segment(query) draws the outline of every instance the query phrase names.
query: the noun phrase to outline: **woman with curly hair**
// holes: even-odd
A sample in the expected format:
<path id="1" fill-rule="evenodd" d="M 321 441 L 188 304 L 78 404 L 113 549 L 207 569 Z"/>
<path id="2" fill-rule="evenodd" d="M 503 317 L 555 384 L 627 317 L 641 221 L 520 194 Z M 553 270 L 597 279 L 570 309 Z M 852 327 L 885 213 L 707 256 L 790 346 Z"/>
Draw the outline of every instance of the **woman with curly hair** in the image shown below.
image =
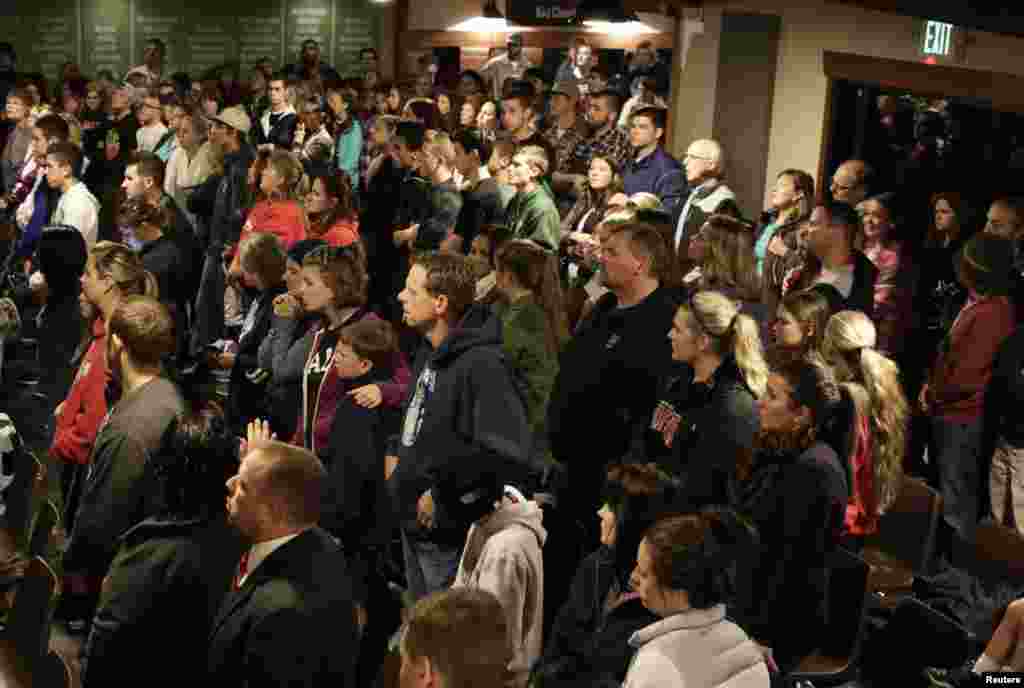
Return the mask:
<path id="1" fill-rule="evenodd" d="M 854 412 L 853 445 L 849 460 L 852 495 L 846 510 L 846 526 L 848 534 L 857 539 L 868 536 L 877 531 L 879 517 L 897 496 L 902 478 L 902 465 L 907 443 L 907 427 L 909 419 L 909 404 L 903 393 L 897 365 L 876 350 L 876 327 L 869 318 L 858 311 L 842 311 L 829 318 L 820 353 L 831 367 L 842 389 L 853 400 Z"/>

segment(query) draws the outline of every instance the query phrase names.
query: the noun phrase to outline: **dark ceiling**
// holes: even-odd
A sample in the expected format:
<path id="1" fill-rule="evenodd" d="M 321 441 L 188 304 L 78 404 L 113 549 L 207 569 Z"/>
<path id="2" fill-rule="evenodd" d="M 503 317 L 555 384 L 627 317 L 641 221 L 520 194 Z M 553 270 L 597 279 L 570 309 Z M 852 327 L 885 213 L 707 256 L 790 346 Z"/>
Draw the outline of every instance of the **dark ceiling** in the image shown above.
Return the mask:
<path id="1" fill-rule="evenodd" d="M 1024 4 L 1014 0 L 1005 0 L 1001 3 L 990 0 L 975 0 L 971 2 L 965 2 L 925 0 L 838 0 L 838 2 L 872 9 L 946 22 L 965 28 L 1024 37 Z"/>

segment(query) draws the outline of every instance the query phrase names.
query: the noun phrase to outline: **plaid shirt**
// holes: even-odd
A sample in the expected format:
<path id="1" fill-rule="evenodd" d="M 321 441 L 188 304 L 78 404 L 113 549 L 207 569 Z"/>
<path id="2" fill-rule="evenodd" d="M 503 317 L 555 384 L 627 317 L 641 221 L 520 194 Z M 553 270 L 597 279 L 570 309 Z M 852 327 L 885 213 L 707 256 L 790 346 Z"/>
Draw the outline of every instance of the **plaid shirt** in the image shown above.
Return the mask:
<path id="1" fill-rule="evenodd" d="M 544 133 L 545 138 L 554 150 L 557 160 L 552 172 L 570 174 L 586 174 L 589 160 L 585 157 L 585 144 L 590 131 L 582 117 L 578 117 L 573 125 L 559 136 L 557 123 L 548 128 Z"/>
<path id="2" fill-rule="evenodd" d="M 625 170 L 632 158 L 632 148 L 627 134 L 618 127 L 614 126 L 605 132 L 596 134 L 583 145 L 587 148 L 585 157 L 587 168 L 592 157 L 596 155 L 606 156 L 614 160 L 617 167 L 620 171 Z"/>

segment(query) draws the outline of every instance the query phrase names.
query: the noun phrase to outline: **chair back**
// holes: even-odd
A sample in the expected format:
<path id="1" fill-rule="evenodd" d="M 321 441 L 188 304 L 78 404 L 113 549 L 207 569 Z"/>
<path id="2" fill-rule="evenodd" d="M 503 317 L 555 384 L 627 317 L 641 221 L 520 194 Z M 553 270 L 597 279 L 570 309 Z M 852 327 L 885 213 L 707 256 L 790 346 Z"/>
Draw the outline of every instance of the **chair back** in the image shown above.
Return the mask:
<path id="1" fill-rule="evenodd" d="M 31 672 L 46 655 L 49 642 L 49 627 L 52 615 L 57 585 L 57 577 L 45 560 L 37 556 L 28 561 L 23 578 L 16 588 L 13 604 L 8 617 L 8 623 L 5 635 L 13 644 L 17 653 Z"/>
<path id="2" fill-rule="evenodd" d="M 942 507 L 942 496 L 920 479 L 904 476 L 898 496 L 880 520 L 878 531 L 866 540 L 865 549 L 876 550 L 899 562 L 904 567 L 919 575 L 928 572 L 931 566 L 937 528 Z"/>
<path id="3" fill-rule="evenodd" d="M 836 548 L 831 557 L 827 598 L 828 631 L 820 649 L 821 654 L 830 657 L 855 659 L 858 654 L 866 608 L 869 567 L 862 559 L 842 548 Z"/>
<path id="4" fill-rule="evenodd" d="M 1024 579 L 1024 537 L 1015 530 L 994 522 L 986 522 L 979 525 L 976 530 L 972 557 L 965 567 L 971 573 L 984 580 L 993 582 L 1006 581 L 1018 582 Z"/>
<path id="5" fill-rule="evenodd" d="M 40 504 L 29 541 L 27 552 L 29 556 L 35 556 L 46 557 L 50 545 L 52 532 L 59 519 L 59 511 L 52 501 L 47 499 Z"/>

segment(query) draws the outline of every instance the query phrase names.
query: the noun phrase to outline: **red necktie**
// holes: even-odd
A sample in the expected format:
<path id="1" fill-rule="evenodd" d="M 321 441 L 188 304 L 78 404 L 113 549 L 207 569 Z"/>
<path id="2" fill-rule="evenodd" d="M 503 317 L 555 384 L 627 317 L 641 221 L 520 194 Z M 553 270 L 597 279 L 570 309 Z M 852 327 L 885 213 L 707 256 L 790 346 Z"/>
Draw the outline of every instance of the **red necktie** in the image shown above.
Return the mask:
<path id="1" fill-rule="evenodd" d="M 245 551 L 240 560 L 236 574 L 233 581 L 233 590 L 239 590 L 243 580 L 248 574 L 248 565 L 251 549 Z"/>

